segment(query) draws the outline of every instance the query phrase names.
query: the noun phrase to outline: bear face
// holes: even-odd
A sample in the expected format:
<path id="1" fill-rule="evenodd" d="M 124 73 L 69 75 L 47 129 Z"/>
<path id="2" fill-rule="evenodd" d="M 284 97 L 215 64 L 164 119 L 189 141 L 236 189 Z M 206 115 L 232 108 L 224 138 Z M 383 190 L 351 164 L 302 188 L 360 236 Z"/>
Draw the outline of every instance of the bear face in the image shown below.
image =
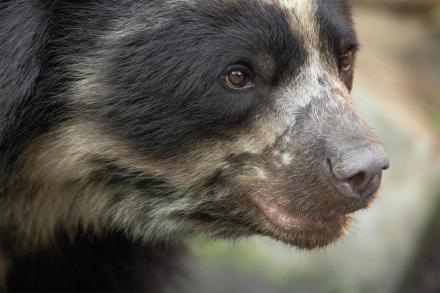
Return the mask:
<path id="1" fill-rule="evenodd" d="M 20 201 L 4 201 L 10 224 L 21 227 L 16 238 L 29 245 L 50 242 L 59 229 L 74 232 L 79 228 L 96 231 L 117 230 L 146 241 L 173 240 L 199 233 L 215 237 L 237 237 L 255 234 L 266 235 L 305 249 L 326 245 L 342 235 L 354 211 L 369 206 L 379 186 L 381 173 L 388 165 L 386 155 L 367 125 L 359 116 L 351 103 L 350 92 L 353 76 L 354 57 L 358 47 L 347 3 L 339 0 L 281 1 L 252 0 L 220 1 L 172 0 L 104 4 L 92 1 L 84 6 L 61 1 L 53 17 L 53 39 L 48 45 L 51 63 L 43 71 L 63 74 L 54 93 L 46 89 L 48 82 L 41 85 L 40 105 L 63 100 L 55 115 L 57 123 L 31 140 L 15 164 L 20 176 L 13 189 L 20 197 Z"/>

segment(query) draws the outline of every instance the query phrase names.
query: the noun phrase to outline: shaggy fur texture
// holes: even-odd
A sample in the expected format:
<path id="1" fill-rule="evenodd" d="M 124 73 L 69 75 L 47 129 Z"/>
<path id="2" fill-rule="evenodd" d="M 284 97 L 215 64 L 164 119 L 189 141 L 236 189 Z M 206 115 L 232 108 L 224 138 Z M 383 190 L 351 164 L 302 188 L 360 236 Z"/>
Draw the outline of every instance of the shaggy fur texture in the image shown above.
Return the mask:
<path id="1" fill-rule="evenodd" d="M 337 153 L 339 142 L 350 141 L 360 143 L 377 140 L 351 105 L 352 59 L 358 47 L 347 3 L 342 0 L 105 0 L 33 0 L 0 1 L 0 286 L 10 291 L 162 291 L 161 285 L 169 284 L 171 271 L 177 270 L 179 243 L 188 236 L 200 234 L 210 237 L 234 238 L 255 234 L 266 235 L 304 249 L 326 245 L 341 236 L 350 220 L 350 213 L 367 206 L 373 197 L 352 200 L 341 196 L 328 180 L 329 168 L 327 158 Z M 252 86 L 234 89 L 227 81 L 229 73 L 243 71 Z"/>

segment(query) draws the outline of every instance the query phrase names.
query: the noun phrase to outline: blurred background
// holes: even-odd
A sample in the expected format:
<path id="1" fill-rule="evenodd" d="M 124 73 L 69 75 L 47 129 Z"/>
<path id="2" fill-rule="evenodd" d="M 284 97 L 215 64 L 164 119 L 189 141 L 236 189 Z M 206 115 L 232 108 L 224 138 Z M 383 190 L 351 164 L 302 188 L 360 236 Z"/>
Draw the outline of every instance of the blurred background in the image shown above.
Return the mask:
<path id="1" fill-rule="evenodd" d="M 384 174 L 380 198 L 371 208 L 356 214 L 356 222 L 345 237 L 329 247 L 315 251 L 301 251 L 262 237 L 258 237 L 236 242 L 216 242 L 194 241 L 189 245 L 193 256 L 186 264 L 192 273 L 186 284 L 186 292 L 196 293 L 203 292 L 293 292 L 297 293 L 306 292 L 440 292 L 440 0 L 353 0 L 355 22 L 362 48 L 358 59 L 353 96 L 354 102 L 364 117 L 379 134 L 390 157 L 391 169 Z"/>

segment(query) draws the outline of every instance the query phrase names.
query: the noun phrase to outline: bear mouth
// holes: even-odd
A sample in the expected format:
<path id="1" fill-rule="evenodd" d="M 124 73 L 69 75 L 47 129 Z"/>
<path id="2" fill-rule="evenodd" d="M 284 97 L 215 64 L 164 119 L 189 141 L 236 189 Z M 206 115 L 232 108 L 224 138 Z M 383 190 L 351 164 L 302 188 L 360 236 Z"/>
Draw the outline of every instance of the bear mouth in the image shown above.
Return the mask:
<path id="1" fill-rule="evenodd" d="M 342 214 L 331 219 L 321 220 L 315 220 L 305 216 L 296 215 L 280 205 L 272 201 L 266 199 L 260 195 L 251 196 L 253 202 L 260 214 L 263 214 L 263 222 L 259 229 L 259 233 L 281 241 L 291 245 L 306 249 L 312 249 L 328 245 L 344 235 L 346 230 L 350 224 L 352 219 L 351 214 Z"/>

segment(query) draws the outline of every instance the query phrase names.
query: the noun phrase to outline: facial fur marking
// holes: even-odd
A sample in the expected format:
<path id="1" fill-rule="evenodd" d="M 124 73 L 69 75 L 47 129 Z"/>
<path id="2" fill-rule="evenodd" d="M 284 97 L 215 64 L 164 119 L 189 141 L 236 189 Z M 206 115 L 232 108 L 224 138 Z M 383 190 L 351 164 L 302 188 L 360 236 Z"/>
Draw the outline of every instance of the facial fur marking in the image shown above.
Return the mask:
<path id="1" fill-rule="evenodd" d="M 338 76 L 333 76 L 332 70 L 324 67 L 325 63 L 321 62 L 317 52 L 310 56 L 308 61 L 301 70 L 301 74 L 288 84 L 279 89 L 281 98 L 277 102 L 279 109 L 283 109 L 285 118 L 286 123 L 292 127 L 295 123 L 295 119 L 300 111 L 315 100 L 319 99 L 322 104 L 329 108 L 338 108 L 344 106 L 350 99 L 350 95 L 345 87 L 340 80 Z"/>
<path id="2" fill-rule="evenodd" d="M 275 3 L 289 12 L 291 25 L 294 32 L 302 37 L 303 41 L 307 44 L 306 48 L 310 50 L 316 47 L 318 40 L 318 34 L 317 23 L 316 19 L 317 9 L 316 0 L 277 0 L 273 1 L 267 0 L 262 0 L 269 3 L 273 5 Z"/>
<path id="3" fill-rule="evenodd" d="M 281 157 L 281 159 L 282 163 L 286 166 L 290 164 L 291 163 L 293 158 L 292 157 L 289 153 L 283 153 Z"/>
<path id="4" fill-rule="evenodd" d="M 150 160 L 139 155 L 127 144 L 104 134 L 101 128 L 93 122 L 77 121 L 70 121 L 34 143 L 22 157 L 24 173 L 29 180 L 27 184 L 31 186 L 36 182 L 44 182 L 42 186 L 34 187 L 36 193 L 33 198 L 38 209 L 29 212 L 28 220 L 21 220 L 23 229 L 23 239 L 30 237 L 35 240 L 29 246 L 46 243 L 52 239 L 60 221 L 65 218 L 64 226 L 74 230 L 76 226 L 93 227 L 97 230 L 103 230 L 103 222 L 109 223 L 108 217 L 111 217 L 110 223 L 118 227 L 131 227 L 132 233 L 139 235 L 144 234 L 153 237 L 161 230 L 161 235 L 168 235 L 164 231 L 177 229 L 178 225 L 166 218 L 175 212 L 197 208 L 197 203 L 188 196 L 193 192 L 200 193 L 204 190 L 193 190 L 198 181 L 209 176 L 225 166 L 224 158 L 230 153 L 246 152 L 260 154 L 267 148 L 275 143 L 279 134 L 273 123 L 266 119 L 259 122 L 252 132 L 243 133 L 236 141 L 214 142 L 205 146 L 200 146 L 179 159 L 165 160 L 161 162 Z M 145 196 L 145 188 L 151 188 L 152 181 L 156 184 L 157 194 L 154 206 L 155 214 L 154 221 L 148 221 L 148 225 L 132 226 L 136 221 L 137 214 L 146 214 L 145 210 L 151 197 Z M 264 181 L 268 176 L 263 167 L 255 166 L 254 176 Z M 79 209 L 50 209 L 55 204 L 66 207 L 75 206 Z M 46 219 L 44 226 L 35 226 L 34 223 L 44 224 L 40 221 L 34 221 L 35 217 Z M 162 182 L 157 178 L 166 178 L 173 188 Z M 10 211 L 23 209 L 20 204 L 16 204 Z M 131 166 L 126 170 L 111 162 L 113 160 L 122 166 Z M 166 201 L 172 198 L 176 200 L 172 206 Z M 228 190 L 218 191 L 217 197 Z M 67 197 L 57 197 L 61 193 L 65 193 Z M 147 178 L 145 174 L 151 174 L 151 178 Z M 180 227 L 183 234 L 186 228 Z M 102 157 L 104 161 L 94 159 Z M 185 194 L 181 199 L 177 196 Z M 67 196 L 70 192 L 75 195 Z"/>
<path id="5" fill-rule="evenodd" d="M 259 167 L 254 167 L 255 173 L 256 171 L 256 176 L 260 179 L 264 180 L 267 179 L 266 171 L 263 168 Z"/>

